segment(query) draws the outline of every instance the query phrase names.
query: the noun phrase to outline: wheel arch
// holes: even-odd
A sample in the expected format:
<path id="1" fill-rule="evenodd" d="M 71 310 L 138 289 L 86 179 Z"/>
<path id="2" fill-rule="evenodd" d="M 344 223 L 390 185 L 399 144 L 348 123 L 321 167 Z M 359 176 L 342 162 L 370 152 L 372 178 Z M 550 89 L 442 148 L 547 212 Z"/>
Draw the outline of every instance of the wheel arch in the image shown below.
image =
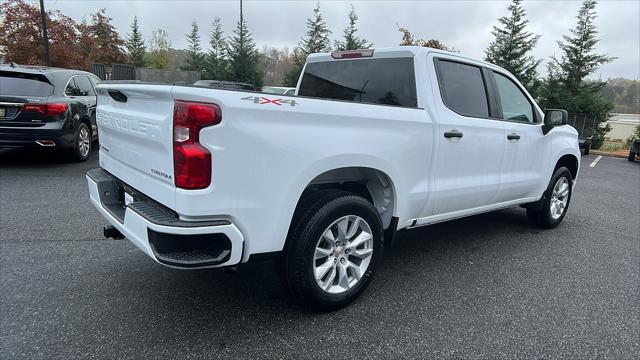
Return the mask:
<path id="1" fill-rule="evenodd" d="M 361 166 L 346 166 L 323 171 L 308 182 L 298 199 L 295 209 L 297 211 L 304 198 L 313 192 L 326 189 L 344 190 L 362 196 L 371 202 L 379 213 L 384 228 L 388 228 L 391 223 L 397 207 L 397 194 L 396 189 L 391 177 L 384 171 L 376 168 Z"/>
<path id="2" fill-rule="evenodd" d="M 565 154 L 560 157 L 556 162 L 553 172 L 559 168 L 564 167 L 568 168 L 572 176 L 572 180 L 575 181 L 577 177 L 579 168 L 579 160 L 575 155 L 571 154 Z"/>

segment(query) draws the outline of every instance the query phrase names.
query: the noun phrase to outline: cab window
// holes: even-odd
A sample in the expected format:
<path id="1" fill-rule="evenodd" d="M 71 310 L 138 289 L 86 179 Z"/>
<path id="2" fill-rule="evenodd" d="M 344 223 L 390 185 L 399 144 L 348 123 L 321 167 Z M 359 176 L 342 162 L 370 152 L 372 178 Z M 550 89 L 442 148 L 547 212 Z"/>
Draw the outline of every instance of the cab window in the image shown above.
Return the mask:
<path id="1" fill-rule="evenodd" d="M 524 93 L 511 79 L 499 73 L 494 72 L 498 93 L 502 107 L 503 119 L 511 121 L 530 123 L 534 123 L 534 117 L 533 106 Z"/>

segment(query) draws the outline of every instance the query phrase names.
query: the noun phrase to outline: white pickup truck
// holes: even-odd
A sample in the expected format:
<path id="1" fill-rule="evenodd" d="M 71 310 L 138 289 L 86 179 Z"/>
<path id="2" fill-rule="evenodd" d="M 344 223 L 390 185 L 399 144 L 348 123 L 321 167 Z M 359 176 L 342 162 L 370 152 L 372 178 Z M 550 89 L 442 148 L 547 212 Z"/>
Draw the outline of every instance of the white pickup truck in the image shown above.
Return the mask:
<path id="1" fill-rule="evenodd" d="M 384 248 L 392 243 L 396 231 L 514 206 L 521 205 L 534 225 L 552 229 L 565 217 L 577 177 L 580 159 L 577 133 L 567 122 L 565 110 L 541 110 L 515 77 L 499 67 L 456 54 L 423 47 L 395 47 L 382 49 L 314 54 L 309 57 L 293 96 L 176 85 L 132 84 L 101 84 L 98 88 L 97 122 L 100 134 L 99 168 L 86 174 L 91 201 L 111 225 L 105 227 L 105 237 L 126 237 L 155 261 L 179 269 L 221 267 L 229 269 L 252 260 L 274 257 L 290 292 L 311 307 L 328 310 L 344 306 L 360 295 L 370 281 Z"/>

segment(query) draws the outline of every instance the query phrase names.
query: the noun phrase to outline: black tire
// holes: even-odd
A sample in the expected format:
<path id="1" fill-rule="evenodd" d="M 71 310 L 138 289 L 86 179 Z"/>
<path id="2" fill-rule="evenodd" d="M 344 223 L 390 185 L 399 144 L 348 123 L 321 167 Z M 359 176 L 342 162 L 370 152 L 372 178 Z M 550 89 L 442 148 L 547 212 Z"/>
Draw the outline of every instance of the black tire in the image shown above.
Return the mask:
<path id="1" fill-rule="evenodd" d="M 360 196 L 348 192 L 336 190 L 321 190 L 305 197 L 297 209 L 292 222 L 284 254 L 277 262 L 277 266 L 290 293 L 304 306 L 316 311 L 330 311 L 346 306 L 360 296 L 370 282 L 382 253 L 383 247 L 383 231 L 382 224 L 377 211 L 370 202 Z M 318 284 L 314 275 L 314 256 L 318 242 L 327 228 L 337 220 L 349 215 L 356 215 L 365 221 L 371 229 L 372 237 L 372 251 L 369 266 L 354 285 L 344 292 L 335 294 L 327 292 Z"/>
<path id="2" fill-rule="evenodd" d="M 80 123 L 74 137 L 74 143 L 73 147 L 69 150 L 69 154 L 70 160 L 77 162 L 82 162 L 87 160 L 91 152 L 92 148 L 92 138 L 91 131 L 88 126 L 84 123 Z M 87 140 L 86 136 L 88 136 L 88 143 Z"/>
<path id="3" fill-rule="evenodd" d="M 547 229 L 553 228 L 559 225 L 564 218 L 569 208 L 572 194 L 572 188 L 573 180 L 570 171 L 565 167 L 559 167 L 554 173 L 544 194 L 544 202 L 542 208 L 538 210 L 533 208 L 527 208 L 527 215 L 531 224 L 537 227 Z M 551 213 L 552 211 L 551 207 L 553 190 L 556 184 L 561 178 L 565 178 L 568 183 L 568 189 L 567 202 L 562 213 L 559 217 L 554 219 Z"/>
<path id="4" fill-rule="evenodd" d="M 630 151 L 628 157 L 628 161 L 634 162 L 633 161 L 635 160 L 636 153 L 632 151 Z"/>
<path id="5" fill-rule="evenodd" d="M 584 155 L 589 155 L 590 149 L 590 145 L 589 145 L 585 147 L 584 151 Z"/>

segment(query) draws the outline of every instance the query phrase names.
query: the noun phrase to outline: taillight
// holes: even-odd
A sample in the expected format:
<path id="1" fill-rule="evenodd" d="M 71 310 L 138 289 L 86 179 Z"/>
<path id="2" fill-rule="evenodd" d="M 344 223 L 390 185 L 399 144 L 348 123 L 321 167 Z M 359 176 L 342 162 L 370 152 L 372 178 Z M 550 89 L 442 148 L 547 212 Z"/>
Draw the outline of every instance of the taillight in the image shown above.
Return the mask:
<path id="1" fill-rule="evenodd" d="M 218 105 L 207 103 L 176 101 L 174 106 L 173 129 L 174 179 L 176 187 L 184 189 L 204 189 L 210 185 L 212 169 L 211 160 L 211 153 L 199 143 L 199 133 L 202 128 L 221 123 L 221 111 Z"/>
<path id="2" fill-rule="evenodd" d="M 66 112 L 68 108 L 68 103 L 49 103 L 45 104 L 33 103 L 25 103 L 22 108 L 22 112 L 33 112 L 42 114 L 48 116 L 54 116 L 62 114 Z"/>

